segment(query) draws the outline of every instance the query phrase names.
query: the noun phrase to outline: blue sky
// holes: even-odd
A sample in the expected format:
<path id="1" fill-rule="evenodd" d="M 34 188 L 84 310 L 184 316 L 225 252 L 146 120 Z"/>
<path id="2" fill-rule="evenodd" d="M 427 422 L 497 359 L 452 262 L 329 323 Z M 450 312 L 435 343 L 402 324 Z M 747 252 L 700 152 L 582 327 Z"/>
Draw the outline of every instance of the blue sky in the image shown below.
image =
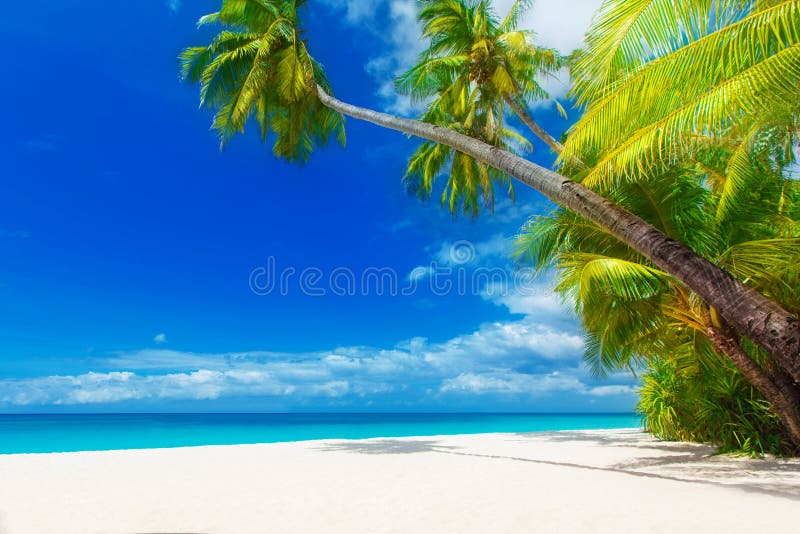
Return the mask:
<path id="1" fill-rule="evenodd" d="M 210 30 L 196 31 L 195 19 L 218 8 L 218 1 L 147 1 L 119 4 L 89 0 L 79 3 L 13 3 L 0 21 L 0 45 L 9 52 L 0 66 L 6 126 L 0 133 L 0 412 L 85 411 L 631 411 L 635 402 L 632 378 L 622 376 L 596 381 L 581 368 L 582 341 L 579 326 L 542 279 L 522 288 L 501 283 L 513 279 L 509 241 L 529 216 L 551 208 L 544 198 L 518 186 L 516 203 L 501 197 L 494 216 L 453 220 L 435 201 L 423 202 L 405 192 L 401 184 L 405 162 L 417 141 L 353 120 L 347 122 L 348 147 L 320 149 L 304 167 L 277 162 L 254 135 L 241 136 L 221 153 L 206 111 L 198 110 L 197 88 L 179 82 L 176 56 L 183 47 L 206 43 Z M 412 0 L 317 0 L 305 15 L 312 52 L 325 64 L 337 96 L 357 104 L 409 115 L 414 110 L 390 91 L 392 74 L 410 62 L 419 49 Z M 586 0 L 565 8 L 543 0 L 531 21 L 546 45 L 567 49 L 576 45 L 598 1 Z M 417 286 L 403 295 L 377 294 L 376 288 L 342 296 L 331 290 L 331 274 L 345 269 L 359 281 L 370 268 L 391 269 L 400 287 Z M 321 279 L 307 292 L 297 274 L 283 291 L 259 292 L 259 281 L 272 261 L 276 273 L 317 269 Z M 433 265 L 471 281 L 469 291 L 433 291 L 430 284 Z M 569 126 L 545 105 L 534 112 L 553 134 Z M 550 165 L 547 148 L 537 145 L 534 160 Z M 552 92 L 562 95 L 567 85 L 551 81 Z"/>

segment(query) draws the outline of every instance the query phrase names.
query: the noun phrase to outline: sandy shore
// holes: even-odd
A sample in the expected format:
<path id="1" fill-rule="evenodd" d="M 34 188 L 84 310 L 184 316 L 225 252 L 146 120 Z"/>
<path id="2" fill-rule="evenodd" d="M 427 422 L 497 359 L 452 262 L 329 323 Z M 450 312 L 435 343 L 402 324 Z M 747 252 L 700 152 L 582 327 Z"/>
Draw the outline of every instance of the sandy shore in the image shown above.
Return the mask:
<path id="1" fill-rule="evenodd" d="M 0 456 L 0 534 L 186 533 L 397 532 L 679 532 L 684 533 L 797 532 L 796 516 L 800 506 L 800 462 L 710 456 L 711 449 L 703 446 L 656 442 L 636 430 L 522 434 L 499 434 L 319 442 L 60 454 Z"/>

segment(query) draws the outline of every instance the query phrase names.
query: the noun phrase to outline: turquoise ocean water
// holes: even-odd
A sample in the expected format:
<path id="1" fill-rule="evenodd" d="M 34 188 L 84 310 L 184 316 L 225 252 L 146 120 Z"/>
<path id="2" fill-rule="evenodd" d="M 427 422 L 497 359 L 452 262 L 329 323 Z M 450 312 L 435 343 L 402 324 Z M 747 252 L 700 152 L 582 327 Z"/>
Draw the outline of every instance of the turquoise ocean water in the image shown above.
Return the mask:
<path id="1" fill-rule="evenodd" d="M 632 414 L 148 414 L 0 415 L 0 454 L 61 452 L 235 444 L 265 443 L 334 438 L 347 439 L 502 432 L 526 432 L 564 430 L 628 428 L 640 426 L 638 417 Z"/>

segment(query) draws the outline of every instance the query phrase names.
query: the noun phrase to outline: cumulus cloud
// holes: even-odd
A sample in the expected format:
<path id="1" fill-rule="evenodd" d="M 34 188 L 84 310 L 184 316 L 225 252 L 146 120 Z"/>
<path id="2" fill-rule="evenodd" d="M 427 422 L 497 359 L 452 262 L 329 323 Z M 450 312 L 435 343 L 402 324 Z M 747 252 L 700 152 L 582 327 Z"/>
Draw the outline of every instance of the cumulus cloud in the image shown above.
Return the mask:
<path id="1" fill-rule="evenodd" d="M 167 338 L 165 333 L 160 333 L 153 337 L 153 339 L 154 343 L 159 344 L 163 344 L 167 343 Z"/>
<path id="2" fill-rule="evenodd" d="M 536 34 L 536 42 L 541 46 L 557 49 L 564 54 L 568 54 L 583 45 L 584 36 L 594 15 L 602 4 L 602 0 L 571 0 L 567 2 L 560 0 L 537 0 L 520 22 L 520 28 L 531 30 Z M 515 0 L 494 0 L 494 5 L 499 13 L 506 13 Z"/>
<path id="3" fill-rule="evenodd" d="M 131 400 L 152 399 L 182 399 L 205 400 L 216 399 L 223 395 L 274 395 L 291 394 L 295 387 L 277 383 L 267 374 L 262 372 L 233 370 L 217 371 L 204 369 L 191 372 L 156 375 L 142 375 L 131 372 L 88 373 L 76 376 L 51 376 L 20 380 L 5 380 L 0 387 L 0 402 L 17 405 L 70 405 L 112 403 Z"/>
<path id="4" fill-rule="evenodd" d="M 480 288 L 493 280 L 506 283 L 515 276 L 507 269 L 510 265 L 509 260 L 512 254 L 512 240 L 499 233 L 480 241 L 458 240 L 443 240 L 425 247 L 425 251 L 428 256 L 428 264 L 415 266 L 406 277 L 407 282 L 417 283 L 431 277 L 440 276 L 451 279 L 458 278 L 457 270 L 465 273 L 469 271 L 470 279 L 465 281 L 466 286 L 460 291 L 480 293 Z"/>
<path id="5" fill-rule="evenodd" d="M 545 283 L 533 282 L 527 285 L 519 287 L 512 287 L 489 285 L 485 287 L 481 295 L 485 299 L 499 306 L 507 308 L 511 314 L 533 317 L 550 324 L 571 320 L 575 321 L 575 316 L 562 301 L 560 296 L 555 294 L 551 286 Z"/>
<path id="6" fill-rule="evenodd" d="M 561 391 L 585 392 L 587 388 L 579 379 L 573 376 L 562 376 L 558 373 L 554 373 L 542 375 L 534 375 L 509 372 L 495 372 L 482 374 L 462 374 L 456 377 L 445 380 L 440 388 L 440 392 L 452 392 L 464 394 L 511 394 L 540 395 L 546 393 Z"/>
<path id="7" fill-rule="evenodd" d="M 496 322 L 484 325 L 474 333 L 464 336 L 460 336 L 443 344 L 439 357 L 458 355 L 462 359 L 467 359 L 481 353 L 483 361 L 507 362 L 516 359 L 520 363 L 529 356 L 534 356 L 540 360 L 576 360 L 583 347 L 582 336 L 568 332 L 557 330 L 526 318 L 519 321 Z"/>
<path id="8" fill-rule="evenodd" d="M 440 392 L 474 395 L 519 395 L 534 396 L 557 392 L 566 392 L 597 397 L 622 396 L 631 396 L 637 393 L 637 387 L 632 385 L 623 385 L 587 386 L 579 377 L 555 372 L 547 374 L 533 375 L 514 372 L 502 371 L 480 374 L 466 373 L 444 380 L 440 388 Z"/>
<path id="9" fill-rule="evenodd" d="M 638 392 L 638 387 L 630 385 L 607 385 L 603 386 L 597 386 L 592 388 L 587 391 L 588 394 L 594 396 L 602 397 L 618 395 L 632 395 Z"/>

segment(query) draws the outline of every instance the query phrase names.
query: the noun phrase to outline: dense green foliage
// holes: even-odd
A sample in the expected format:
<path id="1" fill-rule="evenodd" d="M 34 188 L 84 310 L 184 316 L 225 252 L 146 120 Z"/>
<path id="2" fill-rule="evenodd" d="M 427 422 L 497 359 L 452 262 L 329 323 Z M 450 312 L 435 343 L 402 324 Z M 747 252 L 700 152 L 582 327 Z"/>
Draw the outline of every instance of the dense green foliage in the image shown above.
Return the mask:
<path id="1" fill-rule="evenodd" d="M 562 156 L 563 171 L 685 244 L 794 313 L 800 312 L 800 185 L 787 168 L 793 162 L 800 108 L 800 1 L 761 2 L 692 0 L 678 4 L 661 0 L 606 0 L 588 35 L 588 47 L 576 55 L 574 96 L 587 110 L 569 133 Z M 519 238 L 521 255 L 541 269 L 556 266 L 559 291 L 574 305 L 587 331 L 586 363 L 598 374 L 624 369 L 644 373 L 639 406 L 647 428 L 662 438 L 716 442 L 724 449 L 753 453 L 791 453 L 796 450 L 772 408 L 709 337 L 728 331 L 715 312 L 694 294 L 606 232 L 575 215 L 559 209 L 550 216 L 533 219 Z M 777 382 L 787 378 L 763 353 L 741 339 L 733 342 Z M 592 164 L 578 169 L 568 164 L 570 156 Z"/>
<path id="2" fill-rule="evenodd" d="M 792 454 L 795 450 L 787 438 L 778 418 L 770 409 L 770 405 L 728 360 L 710 350 L 701 361 L 697 350 L 690 357 L 703 363 L 687 370 L 671 359 L 652 358 L 644 375 L 638 408 L 646 428 L 661 439 L 677 441 L 715 442 L 720 448 L 720 452 L 737 452 L 755 456 L 767 453 L 778 454 Z"/>
<path id="3" fill-rule="evenodd" d="M 550 215 L 532 219 L 518 238 L 520 258 L 544 271 L 554 267 L 557 274 L 557 290 L 574 306 L 586 332 L 585 362 L 598 375 L 625 369 L 645 375 L 639 408 L 649 429 L 662 438 L 715 441 L 726 449 L 753 452 L 791 452 L 792 447 L 762 397 L 724 356 L 716 352 L 707 332 L 719 327 L 714 311 L 688 289 L 602 229 L 561 208 Z M 749 204 L 753 219 L 740 225 L 714 225 L 719 196 L 701 184 L 690 172 L 674 172 L 642 184 L 623 184 L 605 193 L 618 204 L 635 213 L 674 238 L 685 241 L 750 284 L 771 295 L 795 312 L 800 310 L 800 237 L 786 237 L 785 227 L 800 220 L 800 189 L 797 183 L 778 174 L 771 175 L 772 187 L 764 187 L 764 196 L 753 196 Z M 754 359 L 766 364 L 765 355 L 751 346 L 744 347 Z"/>

